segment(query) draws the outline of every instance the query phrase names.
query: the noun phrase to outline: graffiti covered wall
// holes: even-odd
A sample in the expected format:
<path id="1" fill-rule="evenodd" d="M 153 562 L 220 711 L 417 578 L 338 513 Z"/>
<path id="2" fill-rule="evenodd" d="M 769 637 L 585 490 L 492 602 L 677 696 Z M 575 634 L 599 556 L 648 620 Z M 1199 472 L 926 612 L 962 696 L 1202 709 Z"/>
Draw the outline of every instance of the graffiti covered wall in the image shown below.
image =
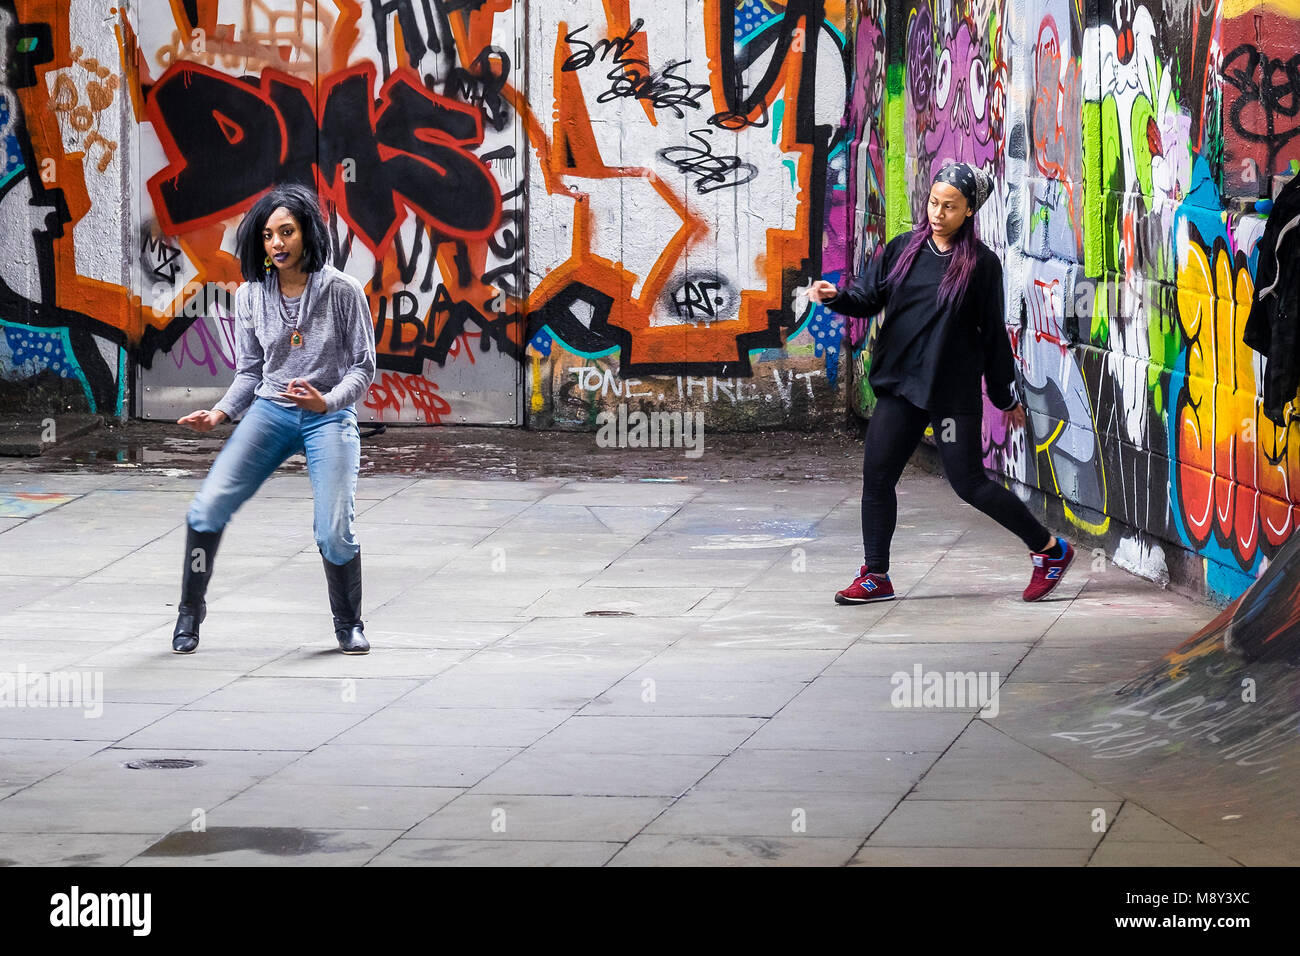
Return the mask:
<path id="1" fill-rule="evenodd" d="M 90 408 L 123 415 L 132 409 L 126 379 L 135 372 L 135 414 L 162 418 L 214 399 L 233 374 L 234 232 L 243 213 L 274 181 L 295 180 L 315 186 L 327 211 L 338 265 L 366 284 L 375 320 L 381 372 L 360 410 L 365 418 L 431 423 L 498 422 L 583 428 L 613 405 L 703 410 L 713 427 L 807 426 L 843 412 L 839 319 L 797 295 L 815 276 L 843 277 L 851 251 L 851 135 L 842 122 L 852 83 L 854 11 L 841 0 L 685 0 L 684 8 L 635 0 L 191 0 L 129 8 L 82 0 L 4 0 L 6 200 L 33 225 L 28 246 L 9 256 L 0 373 L 26 386 L 38 375 L 81 395 Z"/>
<path id="2" fill-rule="evenodd" d="M 948 158 L 980 165 L 999 185 L 977 219 L 981 238 L 1002 254 L 1011 334 L 1029 414 L 1026 429 L 1009 429 L 986 402 L 985 462 L 1052 521 L 1116 563 L 1159 580 L 1173 576 L 1221 597 L 1239 594 L 1294 529 L 1300 500 L 1297 423 L 1279 429 L 1260 412 L 1263 360 L 1242 343 L 1265 221 L 1255 206 L 1300 165 L 1300 8 L 1293 3 L 1228 0 L 1121 0 L 1113 5 L 1077 0 L 905 0 L 889 4 L 888 116 L 901 113 L 891 130 L 890 151 L 903 153 L 904 176 L 885 179 L 889 236 L 910 225 L 921 212 L 932 172 Z"/>
<path id="3" fill-rule="evenodd" d="M 316 186 L 328 215 L 336 265 L 362 281 L 369 295 L 379 356 L 377 381 L 357 409 L 364 419 L 425 422 L 516 422 L 523 329 L 519 118 L 504 92 L 517 70 L 518 11 L 511 2 L 473 4 L 307 0 L 267 3 L 222 0 L 173 4 L 170 16 L 154 14 L 122 27 L 141 142 L 138 232 L 140 287 L 149 290 L 139 352 L 147 381 L 223 379 L 232 365 L 232 321 L 222 291 L 238 279 L 232 236 L 240 215 L 276 181 L 297 181 Z M 175 322 L 196 299 L 207 322 Z M 152 375 L 155 363 L 172 366 L 169 379 Z"/>
<path id="4" fill-rule="evenodd" d="M 126 351 L 134 316 L 130 298 L 129 249 L 122 222 L 124 184 L 130 179 L 130 159 L 122 145 L 126 112 L 119 57 L 112 29 L 104 30 L 101 7 L 67 0 L 0 0 L 0 223 L 0 409 L 45 411 L 82 410 L 121 412 L 125 403 L 127 375 Z"/>
<path id="5" fill-rule="evenodd" d="M 329 218 L 336 265 L 364 282 L 375 319 L 381 372 L 358 411 L 370 420 L 518 422 L 524 328 L 522 126 L 507 91 L 518 67 L 519 6 L 506 0 L 477 3 L 418 0 L 188 0 L 131 8 L 81 0 L 3 0 L 0 4 L 0 47 L 6 59 L 0 117 L 7 154 L 0 185 L 7 226 L 0 287 L 0 377 L 12 384 L 2 394 L 23 395 L 42 382 L 77 406 L 124 416 L 128 411 L 127 370 L 138 373 L 137 414 L 170 416 L 216 398 L 234 374 L 232 294 L 240 279 L 233 243 L 241 214 L 276 181 L 298 181 L 317 188 Z M 186 393 L 169 405 L 159 394 Z"/>
<path id="6" fill-rule="evenodd" d="M 687 0 L 679 4 L 563 0 L 530 7 L 529 54 L 535 164 L 529 171 L 530 413 L 540 425 L 590 426 L 598 413 L 623 402 L 636 408 L 704 411 L 710 426 L 744 428 L 826 422 L 843 414 L 839 318 L 797 296 L 813 277 L 842 278 L 850 251 L 849 141 L 842 123 L 855 53 L 850 42 L 852 13 L 841 0 Z"/>

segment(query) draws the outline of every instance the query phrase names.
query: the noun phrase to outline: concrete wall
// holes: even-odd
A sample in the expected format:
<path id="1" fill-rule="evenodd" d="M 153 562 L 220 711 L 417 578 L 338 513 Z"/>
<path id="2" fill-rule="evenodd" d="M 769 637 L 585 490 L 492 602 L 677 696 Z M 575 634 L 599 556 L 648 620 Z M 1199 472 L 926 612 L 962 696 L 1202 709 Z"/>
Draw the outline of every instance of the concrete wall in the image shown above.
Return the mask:
<path id="1" fill-rule="evenodd" d="M 887 235 L 906 227 L 920 214 L 932 171 L 949 158 L 977 164 L 994 174 L 999 186 L 977 219 L 982 238 L 1004 255 L 1009 326 L 1027 389 L 1029 428 L 1007 431 L 987 404 L 986 461 L 1051 520 L 1108 559 L 1157 580 L 1169 577 L 1220 598 L 1238 594 L 1294 529 L 1300 498 L 1300 430 L 1277 430 L 1259 410 L 1262 364 L 1241 342 L 1264 221 L 1250 206 L 1299 160 L 1300 8 L 1293 3 L 1179 0 L 1108 4 L 1067 0 L 891 0 L 887 15 L 889 98 L 883 109 L 891 158 L 901 156 L 902 177 L 886 180 Z"/>

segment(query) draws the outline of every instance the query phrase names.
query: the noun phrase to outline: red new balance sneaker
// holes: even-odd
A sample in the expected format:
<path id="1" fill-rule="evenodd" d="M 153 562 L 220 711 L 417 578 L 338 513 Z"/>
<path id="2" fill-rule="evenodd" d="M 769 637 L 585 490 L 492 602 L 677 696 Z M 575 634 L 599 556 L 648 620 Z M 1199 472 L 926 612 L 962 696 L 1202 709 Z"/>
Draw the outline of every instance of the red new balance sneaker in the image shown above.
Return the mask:
<path id="1" fill-rule="evenodd" d="M 1023 593 L 1023 600 L 1027 602 L 1037 601 L 1048 595 L 1063 577 L 1074 556 L 1074 550 L 1066 540 L 1058 538 L 1063 548 L 1062 557 L 1053 558 L 1044 553 L 1032 553 L 1034 568 L 1030 583 Z"/>
<path id="2" fill-rule="evenodd" d="M 870 573 L 864 564 L 850 586 L 837 592 L 835 596 L 836 603 L 843 605 L 869 603 L 894 599 L 895 595 L 888 574 Z"/>

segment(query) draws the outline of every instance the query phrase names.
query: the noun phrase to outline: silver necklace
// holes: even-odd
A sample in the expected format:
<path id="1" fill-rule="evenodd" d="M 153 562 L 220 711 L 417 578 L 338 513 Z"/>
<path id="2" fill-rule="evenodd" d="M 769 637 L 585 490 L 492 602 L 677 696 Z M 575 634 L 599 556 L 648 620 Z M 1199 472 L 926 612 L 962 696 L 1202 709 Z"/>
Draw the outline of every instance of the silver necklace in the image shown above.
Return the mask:
<path id="1" fill-rule="evenodd" d="M 946 258 L 951 256 L 954 250 L 950 248 L 946 253 L 939 250 L 932 237 L 927 240 L 928 241 L 932 251 L 935 255 Z"/>

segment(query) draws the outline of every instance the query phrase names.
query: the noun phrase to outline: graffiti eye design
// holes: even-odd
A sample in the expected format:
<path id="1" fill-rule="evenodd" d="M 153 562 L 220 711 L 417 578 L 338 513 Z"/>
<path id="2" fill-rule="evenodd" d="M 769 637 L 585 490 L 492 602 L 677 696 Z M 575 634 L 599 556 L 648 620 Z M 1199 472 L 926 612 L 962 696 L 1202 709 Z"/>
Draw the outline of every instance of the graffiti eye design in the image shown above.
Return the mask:
<path id="1" fill-rule="evenodd" d="M 952 85 L 952 68 L 950 50 L 944 49 L 941 55 L 937 66 L 935 88 L 935 105 L 941 110 L 946 108 Z"/>
<path id="2" fill-rule="evenodd" d="M 969 88 L 971 104 L 975 117 L 980 120 L 984 118 L 988 96 L 987 77 L 985 65 L 983 61 L 977 58 L 971 62 L 969 74 Z"/>
<path id="3" fill-rule="evenodd" d="M 1146 131 L 1149 151 L 1152 156 L 1162 156 L 1164 151 L 1162 140 L 1158 125 L 1153 117 L 1148 116 Z"/>
<path id="4" fill-rule="evenodd" d="M 1134 35 L 1132 29 L 1124 28 L 1117 37 L 1117 53 L 1121 63 L 1127 63 L 1134 53 L 1135 46 Z"/>

